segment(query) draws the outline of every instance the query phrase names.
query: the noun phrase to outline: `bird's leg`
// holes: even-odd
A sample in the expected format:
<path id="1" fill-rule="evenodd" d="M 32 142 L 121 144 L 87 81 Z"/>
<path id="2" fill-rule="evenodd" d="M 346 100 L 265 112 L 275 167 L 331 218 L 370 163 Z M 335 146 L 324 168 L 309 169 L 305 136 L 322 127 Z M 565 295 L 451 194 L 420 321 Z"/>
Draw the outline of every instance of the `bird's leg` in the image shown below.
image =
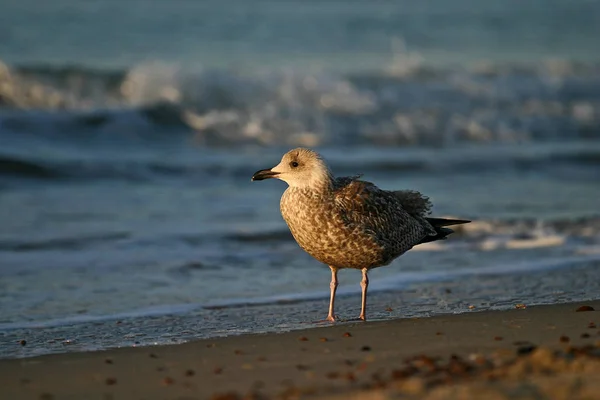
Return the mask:
<path id="1" fill-rule="evenodd" d="M 330 300 L 329 311 L 328 316 L 326 320 L 334 322 L 335 321 L 334 306 L 336 290 L 338 286 L 337 274 L 338 270 L 337 268 L 330 266 L 330 267 L 332 274 L 332 278 L 330 284 L 330 291 L 331 289 Z"/>
<path id="2" fill-rule="evenodd" d="M 364 321 L 366 321 L 366 310 L 367 294 L 367 290 L 369 282 L 368 275 L 368 269 L 363 267 L 362 272 L 362 279 L 360 284 L 362 289 L 362 293 L 361 312 L 359 318 L 360 319 Z"/>

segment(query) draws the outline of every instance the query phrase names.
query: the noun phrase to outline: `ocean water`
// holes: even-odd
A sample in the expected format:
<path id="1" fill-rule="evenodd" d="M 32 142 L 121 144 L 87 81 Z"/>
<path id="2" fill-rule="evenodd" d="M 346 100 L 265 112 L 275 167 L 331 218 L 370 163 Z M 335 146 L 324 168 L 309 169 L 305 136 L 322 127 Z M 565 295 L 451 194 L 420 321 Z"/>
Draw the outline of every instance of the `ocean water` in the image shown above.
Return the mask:
<path id="1" fill-rule="evenodd" d="M 274 332 L 320 325 L 327 312 L 330 272 L 296 246 L 279 214 L 278 202 L 286 184 L 277 181 L 249 182 L 254 171 L 275 165 L 284 152 L 295 146 L 313 146 L 325 156 L 337 176 L 358 174 L 386 189 L 419 189 L 434 201 L 434 215 L 473 219 L 447 241 L 419 246 L 371 275 L 369 314 L 373 319 L 404 318 L 600 298 L 600 53 L 598 49 L 600 1 L 568 0 L 481 2 L 461 0 L 453 2 L 255 1 L 85 2 L 62 0 L 40 4 L 26 0 L 3 2 L 0 17 L 0 358 L 13 358 L 60 352 L 170 343 L 251 332 Z M 358 315 L 360 304 L 359 272 L 342 270 L 337 313 L 347 321 Z"/>

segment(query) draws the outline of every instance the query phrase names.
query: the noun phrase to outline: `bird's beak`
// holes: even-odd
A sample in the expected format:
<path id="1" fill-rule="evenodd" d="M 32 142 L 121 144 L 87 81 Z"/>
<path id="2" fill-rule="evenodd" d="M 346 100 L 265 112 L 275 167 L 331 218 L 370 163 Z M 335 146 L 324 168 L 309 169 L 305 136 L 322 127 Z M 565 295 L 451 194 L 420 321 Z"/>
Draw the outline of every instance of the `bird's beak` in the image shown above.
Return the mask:
<path id="1" fill-rule="evenodd" d="M 255 173 L 254 174 L 251 179 L 253 181 L 258 181 L 277 177 L 279 174 L 279 172 L 275 172 L 270 169 L 262 169 L 264 170 L 260 170 Z"/>

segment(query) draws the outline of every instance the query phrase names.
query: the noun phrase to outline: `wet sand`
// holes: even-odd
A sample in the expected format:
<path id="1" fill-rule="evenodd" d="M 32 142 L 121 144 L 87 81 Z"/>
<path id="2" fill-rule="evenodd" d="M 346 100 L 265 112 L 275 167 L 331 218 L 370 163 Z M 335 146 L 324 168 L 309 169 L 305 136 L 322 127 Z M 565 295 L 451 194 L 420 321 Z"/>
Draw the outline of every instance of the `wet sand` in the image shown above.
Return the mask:
<path id="1" fill-rule="evenodd" d="M 421 398 L 442 399 L 499 398 L 600 398 L 600 301 L 522 308 L 505 311 L 490 311 L 416 319 L 347 323 L 279 334 L 259 334 L 197 341 L 180 345 L 117 349 L 106 351 L 54 355 L 23 359 L 0 361 L 0 398 L 12 399 L 274 399 L 317 398 L 354 399 Z M 581 306 L 590 306 L 593 310 L 577 311 Z"/>

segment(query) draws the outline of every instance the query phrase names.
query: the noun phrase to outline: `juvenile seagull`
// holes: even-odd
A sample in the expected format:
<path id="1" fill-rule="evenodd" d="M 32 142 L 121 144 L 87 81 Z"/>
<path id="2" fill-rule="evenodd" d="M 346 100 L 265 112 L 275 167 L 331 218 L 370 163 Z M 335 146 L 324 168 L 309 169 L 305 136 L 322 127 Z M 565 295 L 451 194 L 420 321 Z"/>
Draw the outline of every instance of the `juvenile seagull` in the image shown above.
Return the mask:
<path id="1" fill-rule="evenodd" d="M 280 206 L 281 213 L 297 243 L 308 253 L 319 261 L 328 265 L 332 273 L 328 321 L 335 321 L 334 304 L 338 283 L 337 274 L 339 269 L 346 268 L 360 269 L 362 273 L 362 298 L 360 319 L 365 320 L 369 269 L 386 265 L 416 245 L 446 238 L 453 230 L 444 227 L 471 222 L 466 220 L 444 219 L 427 217 L 430 211 L 431 204 L 428 198 L 415 191 L 389 191 L 380 189 L 372 183 L 360 180 L 358 176 L 334 178 L 327 165 L 318 153 L 304 148 L 297 148 L 286 153 L 279 164 L 272 168 L 257 171 L 252 177 L 252 181 L 276 178 L 284 181 L 289 185 L 281 197 Z"/>

